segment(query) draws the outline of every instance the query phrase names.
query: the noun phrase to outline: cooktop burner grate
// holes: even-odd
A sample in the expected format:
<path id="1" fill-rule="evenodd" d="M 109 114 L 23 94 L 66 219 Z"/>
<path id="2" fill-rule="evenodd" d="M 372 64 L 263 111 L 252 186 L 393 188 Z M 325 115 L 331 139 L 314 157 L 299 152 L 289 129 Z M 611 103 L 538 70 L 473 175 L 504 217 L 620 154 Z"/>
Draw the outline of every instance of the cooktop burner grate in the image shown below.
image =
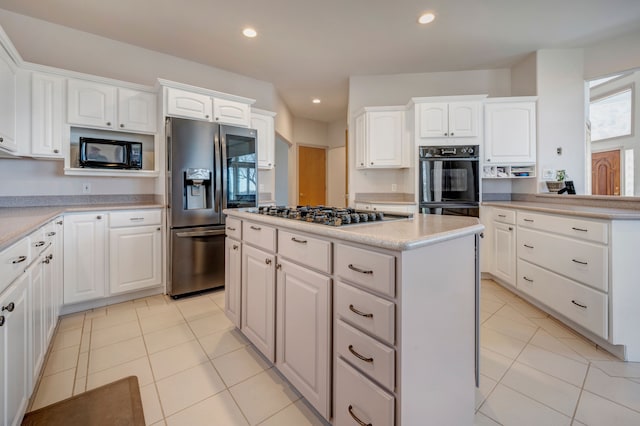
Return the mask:
<path id="1" fill-rule="evenodd" d="M 277 206 L 262 206 L 254 213 L 290 219 L 322 224 L 330 226 L 339 226 L 362 223 L 403 219 L 412 217 L 412 214 L 392 214 L 379 211 L 363 211 L 350 208 L 343 208 L 323 206 L 299 206 L 295 207 Z"/>

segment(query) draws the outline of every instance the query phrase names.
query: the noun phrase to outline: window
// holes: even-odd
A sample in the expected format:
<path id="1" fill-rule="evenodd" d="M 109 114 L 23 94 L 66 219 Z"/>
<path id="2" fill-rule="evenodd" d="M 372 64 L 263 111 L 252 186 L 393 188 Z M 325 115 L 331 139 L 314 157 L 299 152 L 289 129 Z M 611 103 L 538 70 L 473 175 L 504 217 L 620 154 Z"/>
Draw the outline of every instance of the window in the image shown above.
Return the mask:
<path id="1" fill-rule="evenodd" d="M 632 111 L 633 87 L 628 87 L 623 90 L 601 97 L 590 102 L 589 114 L 591 123 L 591 140 L 595 141 L 623 136 L 628 136 L 632 134 Z"/>

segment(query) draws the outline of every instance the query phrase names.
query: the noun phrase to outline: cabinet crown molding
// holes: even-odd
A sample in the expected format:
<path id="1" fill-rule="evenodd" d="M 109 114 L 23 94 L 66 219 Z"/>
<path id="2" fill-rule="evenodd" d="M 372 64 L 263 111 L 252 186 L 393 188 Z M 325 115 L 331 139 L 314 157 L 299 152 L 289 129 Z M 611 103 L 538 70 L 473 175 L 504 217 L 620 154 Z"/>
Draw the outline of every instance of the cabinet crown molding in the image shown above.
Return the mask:
<path id="1" fill-rule="evenodd" d="M 487 98 L 489 94 L 479 94 L 477 95 L 461 95 L 443 96 L 421 97 L 412 97 L 407 106 L 409 108 L 415 104 L 423 103 L 440 102 L 455 102 L 462 101 L 466 102 L 471 101 L 481 101 Z"/>
<path id="2" fill-rule="evenodd" d="M 157 81 L 156 87 L 165 87 L 179 89 L 194 93 L 197 93 L 216 98 L 229 100 L 252 105 L 257 101 L 254 99 L 248 98 L 200 87 L 159 78 Z"/>
<path id="3" fill-rule="evenodd" d="M 537 96 L 516 96 L 512 97 L 504 97 L 486 98 L 483 103 L 489 103 L 512 102 L 536 102 L 538 98 Z"/>

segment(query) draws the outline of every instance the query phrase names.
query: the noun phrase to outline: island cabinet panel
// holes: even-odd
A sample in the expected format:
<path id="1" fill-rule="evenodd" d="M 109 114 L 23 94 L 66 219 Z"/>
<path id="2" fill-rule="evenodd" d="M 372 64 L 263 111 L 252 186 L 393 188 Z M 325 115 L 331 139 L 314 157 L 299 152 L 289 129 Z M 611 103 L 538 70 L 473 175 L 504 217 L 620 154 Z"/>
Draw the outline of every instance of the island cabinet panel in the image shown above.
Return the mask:
<path id="1" fill-rule="evenodd" d="M 278 252 L 279 254 L 311 268 L 327 273 L 331 273 L 331 243 L 327 241 L 302 234 L 289 232 L 282 230 L 278 231 Z"/>
<path id="2" fill-rule="evenodd" d="M 241 247 L 241 243 L 233 238 L 227 237 L 225 240 L 225 314 L 236 327 L 241 328 L 241 272 L 242 264 Z"/>
<path id="3" fill-rule="evenodd" d="M 313 406 L 327 419 L 330 415 L 330 374 L 331 340 L 330 336 L 331 324 L 330 310 L 331 278 L 284 260 L 279 260 L 277 266 L 277 292 L 276 365 L 280 371 Z"/>

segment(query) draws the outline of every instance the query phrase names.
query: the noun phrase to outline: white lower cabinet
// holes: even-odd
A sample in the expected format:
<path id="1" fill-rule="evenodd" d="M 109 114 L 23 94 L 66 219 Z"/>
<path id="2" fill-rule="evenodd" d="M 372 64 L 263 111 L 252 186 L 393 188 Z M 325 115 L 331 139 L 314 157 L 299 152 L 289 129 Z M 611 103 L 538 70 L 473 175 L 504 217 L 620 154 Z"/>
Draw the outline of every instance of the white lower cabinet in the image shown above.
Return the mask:
<path id="1" fill-rule="evenodd" d="M 515 287 L 516 255 L 516 225 L 508 224 L 498 222 L 494 222 L 492 231 L 493 253 L 493 274 L 504 282 Z"/>
<path id="2" fill-rule="evenodd" d="M 109 271 L 110 291 L 112 295 L 141 289 L 161 284 L 161 252 L 162 248 L 161 229 L 159 225 L 131 227 L 109 229 Z"/>
<path id="3" fill-rule="evenodd" d="M 28 270 L 30 284 L 29 288 L 30 334 L 31 351 L 30 352 L 30 374 L 29 381 L 30 387 L 35 384 L 46 353 L 46 332 L 45 328 L 46 314 L 46 304 L 44 292 L 44 278 L 43 269 L 44 261 L 39 258 L 34 263 Z"/>
<path id="4" fill-rule="evenodd" d="M 30 396 L 29 363 L 30 358 L 29 353 L 30 346 L 29 339 L 29 273 L 23 273 L 0 297 L 0 424 L 12 426 L 20 424 Z"/>
<path id="5" fill-rule="evenodd" d="M 241 330 L 245 335 L 266 358 L 273 362 L 275 358 L 275 255 L 243 243 L 242 248 L 242 289 L 242 303 Z"/>
<path id="6" fill-rule="evenodd" d="M 279 258 L 277 266 L 277 276 L 276 365 L 280 371 L 313 406 L 327 419 L 330 415 L 330 375 L 331 341 L 330 327 L 331 321 L 330 310 L 331 278 Z"/>
<path id="7" fill-rule="evenodd" d="M 229 319 L 236 327 L 241 328 L 241 292 L 242 246 L 240 241 L 227 237 L 225 240 L 225 311 L 226 315 Z"/>

